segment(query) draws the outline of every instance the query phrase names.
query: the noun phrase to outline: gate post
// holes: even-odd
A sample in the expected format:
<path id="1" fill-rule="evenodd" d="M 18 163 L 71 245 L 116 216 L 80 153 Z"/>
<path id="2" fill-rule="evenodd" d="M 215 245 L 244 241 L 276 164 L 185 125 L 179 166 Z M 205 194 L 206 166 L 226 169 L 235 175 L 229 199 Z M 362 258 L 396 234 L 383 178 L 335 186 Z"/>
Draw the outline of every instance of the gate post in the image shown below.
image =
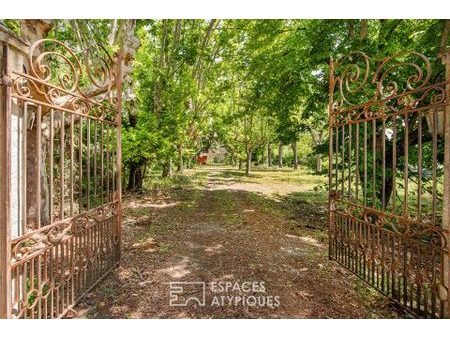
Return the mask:
<path id="1" fill-rule="evenodd" d="M 10 185 L 11 181 L 10 164 L 10 154 L 11 102 L 11 81 L 9 63 L 9 49 L 7 43 L 3 43 L 1 59 L 0 88 L 0 181 L 1 179 L 0 188 L 0 318 L 9 318 L 11 311 L 11 271 L 10 267 L 11 255 L 11 235 L 10 212 Z"/>
<path id="2" fill-rule="evenodd" d="M 447 252 L 443 261 L 443 282 L 444 290 L 442 290 L 442 296 L 445 304 L 444 309 L 445 311 L 444 318 L 450 318 L 450 292 L 449 288 L 450 278 L 450 50 L 447 50 L 446 54 L 443 55 L 443 62 L 445 65 L 445 73 L 446 89 L 445 87 L 446 104 L 444 122 L 444 133 L 445 137 L 444 146 L 444 174 L 443 207 L 443 229 L 446 233 L 447 245 Z"/>

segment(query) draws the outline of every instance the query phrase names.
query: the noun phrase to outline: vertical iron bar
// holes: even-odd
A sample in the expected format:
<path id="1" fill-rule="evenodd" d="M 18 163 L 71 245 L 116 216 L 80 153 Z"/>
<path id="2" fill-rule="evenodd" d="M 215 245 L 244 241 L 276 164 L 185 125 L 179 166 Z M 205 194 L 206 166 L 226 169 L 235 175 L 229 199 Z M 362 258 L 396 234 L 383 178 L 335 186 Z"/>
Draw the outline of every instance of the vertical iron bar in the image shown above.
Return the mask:
<path id="1" fill-rule="evenodd" d="M 74 216 L 74 115 L 70 113 L 70 216 Z"/>
<path id="2" fill-rule="evenodd" d="M 381 282 L 381 288 L 382 292 L 385 292 L 385 272 L 386 274 L 385 267 L 386 263 L 385 262 L 385 254 L 386 256 L 385 249 L 385 231 L 381 230 L 380 232 L 381 238 Z"/>
<path id="3" fill-rule="evenodd" d="M 41 269 L 41 263 L 42 257 L 40 254 L 37 258 L 37 290 L 41 290 L 42 279 L 41 274 L 42 270 Z M 37 294 L 37 297 L 39 297 L 39 300 L 37 304 L 38 308 L 37 314 L 37 318 L 40 319 L 42 318 L 42 298 L 40 297 Z"/>
<path id="4" fill-rule="evenodd" d="M 355 154 L 356 158 L 355 171 L 355 200 L 359 205 L 359 155 L 359 141 L 360 133 L 359 128 L 360 124 L 359 121 L 356 125 L 356 137 Z"/>
<path id="5" fill-rule="evenodd" d="M 94 126 L 94 134 L 93 155 L 93 161 L 94 159 L 93 168 L 93 189 L 94 203 L 93 207 L 99 206 L 97 201 L 98 199 L 97 192 L 97 187 L 98 183 L 97 176 L 97 157 L 98 153 L 97 149 L 98 147 L 97 142 L 98 124 L 96 120 L 93 120 Z"/>
<path id="6" fill-rule="evenodd" d="M 417 282 L 416 293 L 416 297 L 415 295 L 416 301 L 416 307 L 417 313 L 420 311 L 421 299 L 422 286 L 421 283 Z M 417 264 L 416 269 L 417 271 L 421 271 L 422 262 L 422 258 L 421 247 L 419 244 L 416 244 Z"/>
<path id="7" fill-rule="evenodd" d="M 408 198 L 409 186 L 408 188 L 409 178 L 408 176 L 409 172 L 409 167 L 408 169 L 409 161 L 409 115 L 408 111 L 406 111 L 404 117 L 405 128 L 404 145 L 404 215 L 407 216 L 409 215 Z"/>
<path id="8" fill-rule="evenodd" d="M 64 206 L 65 198 L 64 194 L 65 190 L 64 187 L 65 183 L 64 170 L 65 165 L 64 164 L 64 160 L 65 154 L 64 150 L 65 142 L 65 126 L 64 128 L 65 116 L 64 111 L 61 111 L 60 114 L 61 121 L 60 122 L 60 183 L 59 181 L 60 187 L 60 220 L 64 220 Z"/>
<path id="9" fill-rule="evenodd" d="M 87 168 L 86 172 L 87 182 L 87 210 L 90 210 L 90 173 L 91 169 L 90 156 L 90 118 L 88 117 L 86 118 L 87 126 L 87 139 L 86 137 L 87 143 Z"/>
<path id="10" fill-rule="evenodd" d="M 104 174 L 104 122 L 101 122 L 101 143 L 100 147 L 101 157 L 101 182 L 100 186 L 101 194 L 101 201 L 102 205 L 105 201 L 104 198 L 104 181 L 105 183 Z"/>
<path id="11" fill-rule="evenodd" d="M 79 167 L 79 179 L 78 177 L 79 185 L 79 213 L 81 213 L 83 209 L 83 122 L 83 118 L 81 115 L 79 120 L 78 141 L 78 145 Z"/>
<path id="12" fill-rule="evenodd" d="M 349 130 L 349 140 L 348 159 L 348 200 L 351 201 L 353 193 L 351 185 L 352 183 L 352 172 L 351 174 L 352 166 L 352 124 L 348 124 Z"/>
<path id="13" fill-rule="evenodd" d="M 422 112 L 418 112 L 418 120 L 419 118 L 418 125 L 418 180 L 417 195 L 418 193 L 417 199 L 418 197 L 417 204 L 417 214 L 419 219 L 421 219 L 422 213 L 422 159 L 423 155 L 422 144 Z"/>
<path id="14" fill-rule="evenodd" d="M 364 141 L 363 139 L 364 146 L 363 144 L 364 150 L 364 155 L 363 153 L 364 159 L 364 170 L 363 168 L 364 174 L 364 206 L 367 206 L 367 121 L 364 121 Z"/>
<path id="15" fill-rule="evenodd" d="M 383 115 L 382 120 L 382 135 L 381 133 L 382 141 L 382 145 L 381 143 L 382 151 L 382 209 L 384 212 L 386 205 L 386 169 L 385 142 L 386 144 L 385 139 L 386 127 L 385 118 Z"/>
<path id="16" fill-rule="evenodd" d="M 37 162 L 36 169 L 37 174 L 36 181 L 36 213 L 35 215 L 36 229 L 39 229 L 41 226 L 41 181 L 41 157 L 42 153 L 41 152 L 42 142 L 41 138 L 42 110 L 42 106 L 38 104 L 36 115 L 36 126 L 35 124 L 36 130 L 36 164 Z"/>
<path id="17" fill-rule="evenodd" d="M 335 131 L 336 136 L 335 151 L 335 187 L 336 193 L 339 189 L 339 128 L 336 124 Z"/>
<path id="18" fill-rule="evenodd" d="M 432 218 L 433 224 L 436 224 L 436 207 L 437 183 L 437 140 L 438 136 L 437 135 L 438 124 L 437 115 L 438 111 L 435 105 L 432 110 L 432 133 L 433 147 L 432 176 Z"/>
<path id="19" fill-rule="evenodd" d="M 345 196 L 344 195 L 345 174 L 345 125 L 342 125 L 342 138 L 341 142 L 342 146 L 342 157 L 341 161 L 342 165 L 342 170 L 341 175 L 342 173 L 341 192 L 341 197 Z"/>
<path id="20" fill-rule="evenodd" d="M 23 202 L 22 213 L 22 222 L 21 229 L 23 234 L 25 233 L 27 222 L 27 164 L 27 137 L 28 139 L 27 133 L 28 127 L 27 129 L 28 113 L 28 103 L 25 102 L 24 105 L 23 127 L 23 142 L 22 171 L 23 178 L 22 181 L 22 198 Z"/>
<path id="21" fill-rule="evenodd" d="M 17 115 L 17 126 L 16 124 L 17 132 L 16 134 L 17 142 L 17 188 L 16 186 L 17 192 L 17 224 L 15 225 L 17 233 L 20 235 L 22 231 L 20 231 L 22 220 L 21 218 L 22 214 L 21 210 L 23 209 L 21 191 L 22 193 L 22 183 L 21 160 L 22 162 L 21 153 L 21 143 L 22 145 L 21 136 L 21 123 L 20 112 Z"/>
<path id="22" fill-rule="evenodd" d="M 376 121 L 374 118 L 372 121 L 372 174 L 372 204 L 373 208 L 376 208 Z"/>
<path id="23" fill-rule="evenodd" d="M 109 125 L 106 125 L 106 142 L 107 140 L 106 147 L 106 176 L 107 184 L 106 188 L 107 200 L 109 202 L 111 202 L 110 189 L 110 141 L 111 143 L 110 136 L 110 129 Z"/>
<path id="24" fill-rule="evenodd" d="M 49 139 L 50 137 L 49 144 L 49 156 L 50 160 L 49 173 L 49 223 L 52 224 L 53 222 L 53 212 L 54 202 L 53 198 L 54 192 L 53 178 L 54 166 L 54 111 L 52 108 L 50 111 L 50 129 L 49 134 L 50 132 Z"/>
<path id="25" fill-rule="evenodd" d="M 396 178 L 397 174 L 396 170 L 397 162 L 397 153 L 396 149 L 397 145 L 397 118 L 396 114 L 393 114 L 393 138 L 392 147 L 393 167 L 394 173 L 393 171 L 392 192 L 392 212 L 395 213 L 396 211 L 396 203 L 397 195 Z"/>

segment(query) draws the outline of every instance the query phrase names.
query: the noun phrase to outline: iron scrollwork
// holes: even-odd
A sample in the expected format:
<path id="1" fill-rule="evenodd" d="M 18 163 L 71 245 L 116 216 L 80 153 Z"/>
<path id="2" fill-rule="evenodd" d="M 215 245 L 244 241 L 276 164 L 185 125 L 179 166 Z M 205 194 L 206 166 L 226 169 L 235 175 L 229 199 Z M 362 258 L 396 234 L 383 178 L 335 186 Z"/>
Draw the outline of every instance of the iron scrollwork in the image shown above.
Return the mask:
<path id="1" fill-rule="evenodd" d="M 411 109 L 432 104 L 445 104 L 445 81 L 432 82 L 432 69 L 430 60 L 421 53 L 413 52 L 399 54 L 386 58 L 380 62 L 370 77 L 371 64 L 377 63 L 362 52 L 357 51 L 343 57 L 335 63 L 332 91 L 331 95 L 333 99 L 332 106 L 332 119 L 334 125 L 380 117 L 380 113 L 391 114 L 406 108 Z"/>
<path id="2" fill-rule="evenodd" d="M 49 105 L 55 108 L 64 108 L 70 111 L 88 115 L 97 110 L 96 118 L 104 118 L 111 114 L 107 112 L 113 110 L 117 100 L 113 90 L 116 84 L 116 78 L 115 71 L 116 63 L 106 52 L 104 57 L 97 57 L 94 61 L 90 58 L 88 50 L 83 51 L 83 63 L 75 51 L 58 40 L 50 39 L 43 39 L 35 42 L 30 48 L 28 55 L 28 72 L 14 72 L 13 88 L 15 94 L 23 98 L 33 99 Z M 50 50 L 40 51 L 48 44 L 54 47 Z"/>
<path id="3" fill-rule="evenodd" d="M 33 232 L 21 237 L 12 243 L 12 261 L 15 262 L 26 260 L 30 256 L 35 253 L 48 247 L 53 246 L 70 237 L 75 236 L 91 228 L 116 216 L 117 202 L 104 205 L 87 213 L 78 215 L 68 220 L 57 223 Z"/>

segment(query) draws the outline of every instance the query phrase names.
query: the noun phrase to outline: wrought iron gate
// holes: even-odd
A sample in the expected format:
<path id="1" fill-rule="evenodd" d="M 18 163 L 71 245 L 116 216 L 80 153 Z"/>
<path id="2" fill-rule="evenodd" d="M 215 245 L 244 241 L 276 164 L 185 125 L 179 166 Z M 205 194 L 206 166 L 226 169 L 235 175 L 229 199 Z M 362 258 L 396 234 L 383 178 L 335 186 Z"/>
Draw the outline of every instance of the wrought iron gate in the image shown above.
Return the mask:
<path id="1" fill-rule="evenodd" d="M 0 232 L 1 257 L 0 268 L 0 317 L 15 318 L 53 318 L 64 317 L 79 299 L 116 265 L 120 256 L 121 204 L 121 182 L 120 175 L 121 157 L 120 138 L 121 116 L 121 58 L 90 59 L 91 50 L 74 50 L 55 40 L 39 40 L 29 48 L 19 41 L 9 39 L 3 46 L 2 59 L 0 150 L 1 183 Z"/>
<path id="2" fill-rule="evenodd" d="M 377 62 L 361 52 L 354 52 L 330 64 L 329 141 L 329 256 L 418 317 L 449 317 L 449 289 L 450 168 L 450 58 L 448 54 L 443 59 L 431 60 L 419 53 L 413 52 L 396 55 Z"/>

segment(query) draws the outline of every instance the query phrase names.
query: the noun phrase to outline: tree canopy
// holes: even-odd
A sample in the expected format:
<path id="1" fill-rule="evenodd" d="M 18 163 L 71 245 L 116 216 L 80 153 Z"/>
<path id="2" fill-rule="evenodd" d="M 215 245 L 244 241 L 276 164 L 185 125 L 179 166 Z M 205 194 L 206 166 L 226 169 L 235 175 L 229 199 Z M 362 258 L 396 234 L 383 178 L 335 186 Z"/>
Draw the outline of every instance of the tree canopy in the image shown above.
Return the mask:
<path id="1" fill-rule="evenodd" d="M 195 20 L 179 19 L 175 20 L 51 20 L 46 35 L 66 42 L 76 50 L 89 45 L 107 50 L 112 54 L 125 46 L 129 54 L 129 65 L 125 75 L 123 123 L 123 156 L 129 189 L 141 188 L 144 176 L 151 170 L 161 172 L 163 176 L 171 175 L 172 167 L 181 172 L 185 166 L 191 166 L 199 154 L 219 144 L 227 148 L 230 163 L 246 163 L 247 174 L 253 162 L 271 165 L 273 160 L 272 146 L 279 146 L 279 163 L 287 155 L 282 146 L 291 145 L 292 157 L 288 162 L 296 167 L 299 160 L 309 164 L 313 158 L 318 170 L 322 170 L 321 157 L 327 150 L 326 130 L 328 122 L 328 67 L 330 58 L 337 58 L 351 51 L 361 50 L 376 60 L 398 52 L 415 50 L 427 55 L 441 70 L 440 57 L 449 44 L 449 20 L 410 20 L 402 19 L 358 20 Z M 4 20 L 4 24 L 19 35 L 27 34 L 27 20 Z"/>

